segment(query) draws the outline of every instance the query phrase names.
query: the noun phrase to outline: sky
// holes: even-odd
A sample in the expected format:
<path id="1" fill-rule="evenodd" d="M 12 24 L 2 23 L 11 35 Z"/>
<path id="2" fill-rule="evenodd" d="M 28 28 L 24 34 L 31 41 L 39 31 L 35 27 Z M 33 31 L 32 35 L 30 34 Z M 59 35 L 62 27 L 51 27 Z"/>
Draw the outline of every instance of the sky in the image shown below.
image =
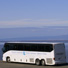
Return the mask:
<path id="1" fill-rule="evenodd" d="M 0 0 L 0 28 L 10 28 L 25 27 L 37 27 L 52 26 L 68 26 L 68 0 Z"/>
<path id="2" fill-rule="evenodd" d="M 18 38 L 16 39 L 21 38 L 19 39 L 23 38 L 27 38 L 25 37 L 30 38 L 30 37 L 35 38 L 37 39 L 38 38 L 44 39 L 42 38 L 47 39 L 45 38 L 53 39 L 49 37 L 54 36 L 54 39 L 57 39 L 58 36 L 58 39 L 67 39 L 68 35 L 68 0 L 0 0 L 0 39 L 14 38 Z"/>

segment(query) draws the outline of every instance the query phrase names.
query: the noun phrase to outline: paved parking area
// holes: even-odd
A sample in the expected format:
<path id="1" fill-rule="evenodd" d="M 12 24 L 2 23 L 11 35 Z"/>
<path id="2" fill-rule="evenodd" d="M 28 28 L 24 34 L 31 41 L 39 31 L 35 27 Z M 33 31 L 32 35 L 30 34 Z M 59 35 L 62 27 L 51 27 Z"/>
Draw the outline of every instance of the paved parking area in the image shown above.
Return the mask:
<path id="1" fill-rule="evenodd" d="M 27 64 L 19 63 L 9 63 L 1 61 L 0 62 L 0 68 L 58 68 L 56 67 L 61 68 L 68 68 L 68 64 L 55 66 L 39 66 L 31 64 Z"/>

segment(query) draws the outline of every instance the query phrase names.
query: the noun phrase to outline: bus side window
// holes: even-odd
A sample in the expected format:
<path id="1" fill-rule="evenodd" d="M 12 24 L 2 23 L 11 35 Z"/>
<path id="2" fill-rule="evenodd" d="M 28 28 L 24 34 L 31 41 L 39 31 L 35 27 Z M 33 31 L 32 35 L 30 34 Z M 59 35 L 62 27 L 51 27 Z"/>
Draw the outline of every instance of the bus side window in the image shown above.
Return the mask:
<path id="1" fill-rule="evenodd" d="M 44 45 L 40 44 L 38 44 L 38 48 L 37 46 L 38 51 L 44 51 Z"/>
<path id="2" fill-rule="evenodd" d="M 11 50 L 13 50 L 13 45 L 11 44 L 7 44 L 5 48 L 6 48 L 6 51 Z"/>
<path id="3" fill-rule="evenodd" d="M 30 51 L 30 44 L 24 44 L 24 50 L 29 51 Z"/>
<path id="4" fill-rule="evenodd" d="M 45 48 L 46 53 L 47 52 L 51 52 L 53 49 L 52 45 L 46 45 Z"/>
<path id="5" fill-rule="evenodd" d="M 32 44 L 30 48 L 31 51 L 37 51 L 37 44 Z"/>
<path id="6" fill-rule="evenodd" d="M 46 47 L 46 51 L 49 52 L 50 52 L 50 46 L 47 45 Z"/>
<path id="7" fill-rule="evenodd" d="M 18 45 L 15 44 L 14 46 L 14 50 L 17 50 L 18 49 Z"/>
<path id="8" fill-rule="evenodd" d="M 18 50 L 23 50 L 23 48 L 24 44 L 18 44 Z"/>
<path id="9" fill-rule="evenodd" d="M 51 44 L 50 49 L 51 52 L 53 50 L 53 46 Z"/>

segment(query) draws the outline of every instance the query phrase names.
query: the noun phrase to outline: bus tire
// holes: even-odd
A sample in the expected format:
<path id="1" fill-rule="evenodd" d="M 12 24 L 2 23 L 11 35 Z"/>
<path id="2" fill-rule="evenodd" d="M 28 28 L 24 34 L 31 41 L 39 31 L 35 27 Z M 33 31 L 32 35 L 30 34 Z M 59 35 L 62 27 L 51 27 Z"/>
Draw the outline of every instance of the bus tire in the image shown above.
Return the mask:
<path id="1" fill-rule="evenodd" d="M 41 65 L 44 66 L 45 66 L 45 60 L 43 58 L 41 61 Z"/>
<path id="2" fill-rule="evenodd" d="M 6 60 L 6 62 L 10 62 L 10 57 L 7 57 Z"/>
<path id="3" fill-rule="evenodd" d="M 40 60 L 38 59 L 36 59 L 35 63 L 38 67 L 40 64 Z"/>

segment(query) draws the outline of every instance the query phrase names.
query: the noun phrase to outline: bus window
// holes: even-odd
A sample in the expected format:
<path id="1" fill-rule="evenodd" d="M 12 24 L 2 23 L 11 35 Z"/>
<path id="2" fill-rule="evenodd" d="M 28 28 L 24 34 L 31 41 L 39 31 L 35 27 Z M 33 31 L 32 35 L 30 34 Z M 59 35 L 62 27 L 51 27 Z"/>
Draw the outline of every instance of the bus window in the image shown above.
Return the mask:
<path id="1" fill-rule="evenodd" d="M 44 51 L 44 45 L 42 44 L 38 44 L 37 48 L 39 52 L 40 51 Z"/>
<path id="2" fill-rule="evenodd" d="M 24 50 L 29 51 L 30 51 L 30 44 L 24 44 Z"/>
<path id="3" fill-rule="evenodd" d="M 17 45 L 18 47 L 17 51 L 18 50 L 23 50 L 24 44 L 19 44 Z"/>
<path id="4" fill-rule="evenodd" d="M 31 44 L 30 50 L 33 51 L 37 51 L 37 44 Z"/>
<path id="5" fill-rule="evenodd" d="M 51 52 L 53 50 L 53 46 L 49 44 L 49 46 L 47 43 L 47 46 L 46 44 L 44 48 L 46 52 Z"/>

